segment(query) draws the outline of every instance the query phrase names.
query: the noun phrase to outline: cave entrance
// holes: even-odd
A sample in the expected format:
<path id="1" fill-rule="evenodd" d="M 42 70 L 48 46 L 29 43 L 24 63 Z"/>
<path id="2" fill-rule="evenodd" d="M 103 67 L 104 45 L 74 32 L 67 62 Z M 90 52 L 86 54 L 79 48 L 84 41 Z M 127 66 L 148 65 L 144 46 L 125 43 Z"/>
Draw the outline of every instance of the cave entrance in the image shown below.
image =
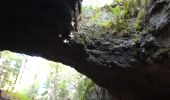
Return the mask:
<path id="1" fill-rule="evenodd" d="M 104 90 L 98 86 L 91 80 L 85 76 L 79 73 L 74 69 L 58 62 L 49 61 L 43 58 L 30 56 L 23 54 L 13 53 L 9 51 L 4 51 L 0 53 L 0 90 L 4 92 L 2 93 L 1 93 L 0 97 L 7 99 L 8 98 L 12 98 L 12 100 L 16 98 L 20 100 L 78 100 L 82 99 L 95 98 L 99 97 L 97 93 L 103 92 L 107 92 L 108 91 Z"/>
<path id="2" fill-rule="evenodd" d="M 15 93 L 14 97 L 15 96 L 23 94 L 22 95 L 26 96 L 24 97 L 32 100 L 62 100 L 60 99 L 66 100 L 70 99 L 72 100 L 76 100 L 77 98 L 81 98 L 81 96 L 84 96 L 84 93 L 88 87 L 95 83 L 92 82 L 92 81 L 85 76 L 77 72 L 77 71 L 70 67 L 57 62 L 48 61 L 48 60 L 38 57 L 32 57 L 27 55 L 14 53 L 7 51 L 2 51 L 0 57 L 1 55 L 0 62 L 0 88 L 5 91 L 7 91 L 7 94 L 11 93 Z"/>
<path id="3" fill-rule="evenodd" d="M 69 66 L 67 66 L 58 62 L 54 62 L 38 57 L 34 57 L 23 54 L 13 53 L 9 51 L 4 51 L 0 53 L 0 98 L 7 99 L 11 98 L 9 99 L 30 100 L 83 100 L 90 99 L 97 100 L 102 99 L 109 100 L 110 97 L 107 91 L 104 89 L 95 84 L 93 81 Z M 86 7 L 101 7 L 109 3 L 113 1 L 111 0 L 106 0 L 104 4 L 102 0 L 84 0 L 83 2 L 83 6 Z"/>

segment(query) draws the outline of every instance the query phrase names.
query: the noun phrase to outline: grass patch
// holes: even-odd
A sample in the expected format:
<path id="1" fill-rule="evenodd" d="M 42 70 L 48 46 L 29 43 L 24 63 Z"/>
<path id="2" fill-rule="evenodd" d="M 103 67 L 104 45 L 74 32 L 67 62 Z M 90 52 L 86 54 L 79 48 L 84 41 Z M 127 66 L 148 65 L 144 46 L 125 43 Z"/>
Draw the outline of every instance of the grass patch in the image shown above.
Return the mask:
<path id="1" fill-rule="evenodd" d="M 30 100 L 30 99 L 26 94 L 22 93 L 17 93 L 9 92 L 5 92 L 7 96 L 11 98 L 11 100 Z"/>

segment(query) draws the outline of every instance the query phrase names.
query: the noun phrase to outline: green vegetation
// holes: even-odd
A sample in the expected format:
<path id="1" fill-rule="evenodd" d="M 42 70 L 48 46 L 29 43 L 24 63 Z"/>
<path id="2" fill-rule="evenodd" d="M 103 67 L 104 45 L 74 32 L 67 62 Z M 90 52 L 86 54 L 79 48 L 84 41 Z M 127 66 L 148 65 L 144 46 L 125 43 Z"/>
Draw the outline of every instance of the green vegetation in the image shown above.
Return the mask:
<path id="1" fill-rule="evenodd" d="M 93 80 L 92 82 L 90 79 L 89 79 L 85 77 L 82 77 L 80 81 L 78 82 L 78 86 L 76 87 L 77 91 L 75 96 L 78 96 L 73 98 L 78 98 L 76 97 L 81 98 L 78 100 L 86 100 L 85 95 L 92 92 L 94 89 L 93 90 L 94 86 Z"/>
<path id="2" fill-rule="evenodd" d="M 10 97 L 11 99 L 12 100 L 30 100 L 30 99 L 26 94 L 20 93 L 15 93 L 9 92 L 5 92 L 9 99 Z"/>
<path id="3" fill-rule="evenodd" d="M 147 13 L 148 0 L 113 0 L 113 3 L 110 5 L 106 5 L 102 7 L 93 7 L 87 6 L 89 7 L 83 6 L 83 9 L 82 19 L 81 25 L 80 32 L 85 33 L 86 33 L 86 38 L 81 41 L 87 41 L 91 38 L 99 36 L 104 33 L 111 33 L 113 34 L 118 33 L 123 35 L 121 36 L 134 36 L 134 38 L 137 38 L 139 33 L 142 30 L 146 30 L 144 23 L 146 19 L 145 18 L 145 17 Z M 88 29 L 85 28 L 88 26 Z M 83 42 L 81 43 L 86 43 L 84 42 Z M 89 39 L 87 40 L 85 39 Z"/>
<path id="4" fill-rule="evenodd" d="M 112 13 L 113 17 L 112 23 L 112 27 L 116 29 L 118 31 L 122 31 L 120 30 L 126 29 L 127 25 L 127 22 L 125 18 L 124 18 L 128 11 L 125 9 L 121 9 L 120 6 L 116 6 L 115 8 L 109 7 Z"/>
<path id="5" fill-rule="evenodd" d="M 32 57 L 24 55 L 14 53 L 7 51 L 2 51 L 4 52 L 0 52 L 0 75 L 1 73 L 0 81 L 1 79 L 0 85 L 0 89 L 4 91 L 5 95 L 6 96 L 1 96 L 4 97 L 11 98 L 11 100 L 69 100 L 67 99 L 74 100 L 86 100 L 86 94 L 91 94 L 89 93 L 93 91 L 95 85 L 92 80 L 88 79 L 86 76 L 82 75 L 72 68 L 71 68 L 60 63 L 57 63 L 50 61 L 37 57 Z"/>

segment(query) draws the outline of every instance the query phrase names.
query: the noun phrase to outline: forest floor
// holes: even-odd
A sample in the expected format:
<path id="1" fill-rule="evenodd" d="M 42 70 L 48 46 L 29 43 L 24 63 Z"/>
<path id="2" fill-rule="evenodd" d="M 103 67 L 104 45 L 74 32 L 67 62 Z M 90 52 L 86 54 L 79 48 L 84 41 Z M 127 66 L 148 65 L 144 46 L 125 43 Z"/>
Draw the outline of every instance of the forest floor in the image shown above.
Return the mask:
<path id="1" fill-rule="evenodd" d="M 30 99 L 26 96 L 18 93 L 14 93 L 3 90 L 0 90 L 0 100 L 28 100 Z"/>
<path id="2" fill-rule="evenodd" d="M 0 90 L 0 100 L 18 100 L 14 97 L 13 97 L 6 93 L 6 91 L 2 90 Z"/>

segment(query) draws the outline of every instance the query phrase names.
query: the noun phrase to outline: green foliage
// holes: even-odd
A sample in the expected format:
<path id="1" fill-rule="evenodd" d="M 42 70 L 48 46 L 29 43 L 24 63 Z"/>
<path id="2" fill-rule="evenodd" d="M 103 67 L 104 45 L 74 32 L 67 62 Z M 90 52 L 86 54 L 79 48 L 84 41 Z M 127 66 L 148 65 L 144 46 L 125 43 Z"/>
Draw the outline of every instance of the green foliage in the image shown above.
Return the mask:
<path id="1" fill-rule="evenodd" d="M 112 8 L 112 12 L 115 16 L 116 14 L 118 18 L 114 25 L 119 27 L 116 27 L 117 30 L 120 31 L 122 30 L 123 33 L 128 33 L 132 30 L 134 30 L 135 33 L 134 36 L 136 39 L 139 32 L 140 31 L 144 28 L 144 25 L 141 25 L 145 22 L 142 22 L 146 19 L 144 19 L 146 14 L 145 14 L 146 12 L 147 0 L 140 0 L 142 1 L 134 0 L 127 0 L 129 1 L 123 0 L 117 0 L 118 4 L 122 4 L 121 6 L 117 6 L 114 8 Z M 136 19 L 134 21 L 128 22 L 130 21 L 127 21 L 132 19 Z"/>
<path id="2" fill-rule="evenodd" d="M 103 27 L 103 28 L 108 27 L 106 28 L 111 27 L 111 22 L 109 21 L 102 21 L 104 22 L 99 22 L 99 25 Z"/>
<path id="3" fill-rule="evenodd" d="M 123 8 L 127 10 L 127 16 L 128 18 L 133 17 L 135 16 L 138 8 L 137 3 L 136 1 L 138 0 L 126 0 L 128 1 L 124 0 L 119 3 L 122 3 L 123 7 Z"/>
<path id="4" fill-rule="evenodd" d="M 94 13 L 92 17 L 92 20 L 95 21 L 98 19 L 101 14 L 101 12 L 99 8 L 95 8 L 97 9 L 94 9 Z"/>
<path id="5" fill-rule="evenodd" d="M 3 51 L 2 53 L 1 51 L 1 58 L 2 62 L 0 64 L 0 77 L 1 75 L 0 79 L 1 83 L 0 84 L 0 88 L 2 88 L 6 90 L 11 91 L 14 89 L 14 86 L 16 82 L 19 72 L 20 66 L 21 68 L 22 57 L 17 54 L 15 54 L 11 52 L 7 51 Z"/>
<path id="6" fill-rule="evenodd" d="M 110 7 L 110 9 L 113 15 L 112 27 L 118 31 L 120 31 L 126 28 L 127 26 L 126 19 L 124 18 L 127 13 L 127 10 L 125 9 L 121 9 L 120 6 L 116 6 L 115 8 Z"/>
<path id="7" fill-rule="evenodd" d="M 61 64 L 59 63 L 49 62 L 47 63 L 51 66 L 47 66 L 44 68 L 41 64 L 40 68 L 37 66 L 30 66 L 25 65 L 21 58 L 24 58 L 21 56 L 16 56 L 16 54 L 10 54 L 10 56 L 7 54 L 3 54 L 3 52 L 1 57 L 6 60 L 1 61 L 3 62 L 0 67 L 1 68 L 3 68 L 0 73 L 1 75 L 0 77 L 3 76 L 1 79 L 0 85 L 4 85 L 0 87 L 9 92 L 6 92 L 8 96 L 14 100 L 69 100 L 86 100 L 85 96 L 89 93 L 89 94 L 93 91 L 94 87 L 94 82 L 89 79 L 83 75 L 80 74 L 76 71 L 69 67 Z M 47 74 L 47 75 L 40 78 L 41 77 L 38 76 L 42 74 Z M 24 77 L 25 73 L 28 73 L 29 75 L 28 77 Z M 27 80 L 31 80 L 29 78 L 33 79 L 33 81 L 28 81 L 27 83 Z M 40 61 L 39 60 L 39 64 L 44 62 Z M 27 62 L 28 64 L 29 60 L 27 57 Z M 51 69 L 49 71 L 45 71 L 49 69 L 47 68 Z M 11 60 L 9 60 L 9 57 L 10 57 Z M 2 74 L 1 72 L 5 71 Z M 43 81 L 40 79 L 43 78 Z M 30 68 L 32 67 L 33 69 Z M 26 81 L 21 81 L 24 80 Z M 22 85 L 24 84 L 25 86 Z"/>
<path id="8" fill-rule="evenodd" d="M 70 68 L 59 63 L 51 62 L 53 61 L 48 62 L 48 65 L 50 65 L 49 69 L 50 69 L 47 75 L 48 76 L 43 77 L 44 79 L 43 78 L 44 81 L 38 79 L 42 79 L 38 76 L 47 72 L 44 71 L 48 69 L 43 66 L 40 67 L 42 68 L 36 68 L 33 66 L 34 69 L 32 70 L 33 71 L 32 73 L 30 67 L 31 68 L 32 66 L 26 67 L 26 66 L 23 61 L 24 57 L 20 55 L 9 52 L 6 52 L 2 53 L 1 51 L 1 58 L 2 62 L 0 64 L 0 88 L 1 88 L 9 92 L 6 92 L 9 97 L 14 98 L 11 100 L 53 100 L 51 99 L 58 100 L 65 100 L 69 99 L 74 100 L 84 100 L 85 94 L 91 91 L 93 87 L 93 82 L 85 76 L 81 75 L 74 70 Z M 24 87 L 19 86 L 23 83 L 22 78 L 23 79 L 27 82 L 27 79 L 24 78 L 30 78 L 33 80 L 30 82 L 28 81 L 29 84 L 25 83 L 28 86 Z M 25 73 L 30 73 L 29 77 L 24 77 Z M 21 87 L 20 89 L 14 87 L 17 86 Z M 28 58 L 26 62 L 29 62 Z M 40 61 L 38 61 L 42 63 L 44 62 Z M 42 71 L 44 72 L 42 74 L 41 70 Z M 37 69 L 38 70 L 33 70 L 36 69 Z M 43 83 L 40 82 L 45 82 Z"/>
<path id="9" fill-rule="evenodd" d="M 34 82 L 33 85 L 32 83 L 26 93 L 32 100 L 34 100 L 38 94 L 39 83 L 38 82 Z"/>
<path id="10" fill-rule="evenodd" d="M 142 12 L 141 9 L 138 13 L 135 25 L 134 26 L 136 32 L 138 32 L 141 28 L 142 21 L 143 15 L 142 17 Z"/>
<path id="11" fill-rule="evenodd" d="M 18 93 L 8 92 L 4 92 L 8 95 L 7 96 L 12 98 L 12 100 L 30 100 L 30 98 L 24 93 Z"/>
<path id="12" fill-rule="evenodd" d="M 96 8 L 91 9 L 85 8 L 86 12 L 88 12 L 87 10 L 93 11 L 92 12 L 91 18 L 92 20 L 91 24 L 93 21 L 95 25 L 91 27 L 94 27 L 96 25 L 104 30 L 111 29 L 112 29 L 116 32 L 124 33 L 125 35 L 129 35 L 128 34 L 132 29 L 136 30 L 136 28 L 140 28 L 141 12 L 141 10 L 144 5 L 144 0 L 141 2 L 136 1 L 138 0 L 114 0 L 114 2 L 115 6 L 113 7 L 108 5 L 101 8 Z M 90 32 L 88 32 L 92 34 L 95 33 L 100 33 L 101 31 L 98 32 L 99 29 L 95 30 L 93 30 Z M 134 21 L 129 23 L 128 19 L 129 20 L 134 18 L 135 18 L 139 21 Z M 104 13 L 108 13 L 108 16 L 107 14 L 105 15 Z M 111 15 L 111 16 L 109 14 L 110 11 Z M 107 17 L 111 17 L 109 19 Z M 89 13 L 84 13 L 87 14 Z M 106 19 L 103 18 L 105 18 L 106 16 Z M 133 27 L 132 25 L 133 23 Z M 89 36 L 91 36 L 90 34 Z M 90 21 L 90 18 L 89 19 Z"/>
<path id="13" fill-rule="evenodd" d="M 88 93 L 92 91 L 94 86 L 94 85 L 93 81 L 87 78 L 82 78 L 79 82 L 77 88 L 76 87 L 77 91 L 77 92 L 74 98 L 80 98 L 77 100 L 86 100 L 85 97 L 86 93 Z"/>
<path id="14" fill-rule="evenodd" d="M 84 11 L 88 11 L 93 9 L 93 7 L 91 6 L 83 6 L 82 9 Z"/>

